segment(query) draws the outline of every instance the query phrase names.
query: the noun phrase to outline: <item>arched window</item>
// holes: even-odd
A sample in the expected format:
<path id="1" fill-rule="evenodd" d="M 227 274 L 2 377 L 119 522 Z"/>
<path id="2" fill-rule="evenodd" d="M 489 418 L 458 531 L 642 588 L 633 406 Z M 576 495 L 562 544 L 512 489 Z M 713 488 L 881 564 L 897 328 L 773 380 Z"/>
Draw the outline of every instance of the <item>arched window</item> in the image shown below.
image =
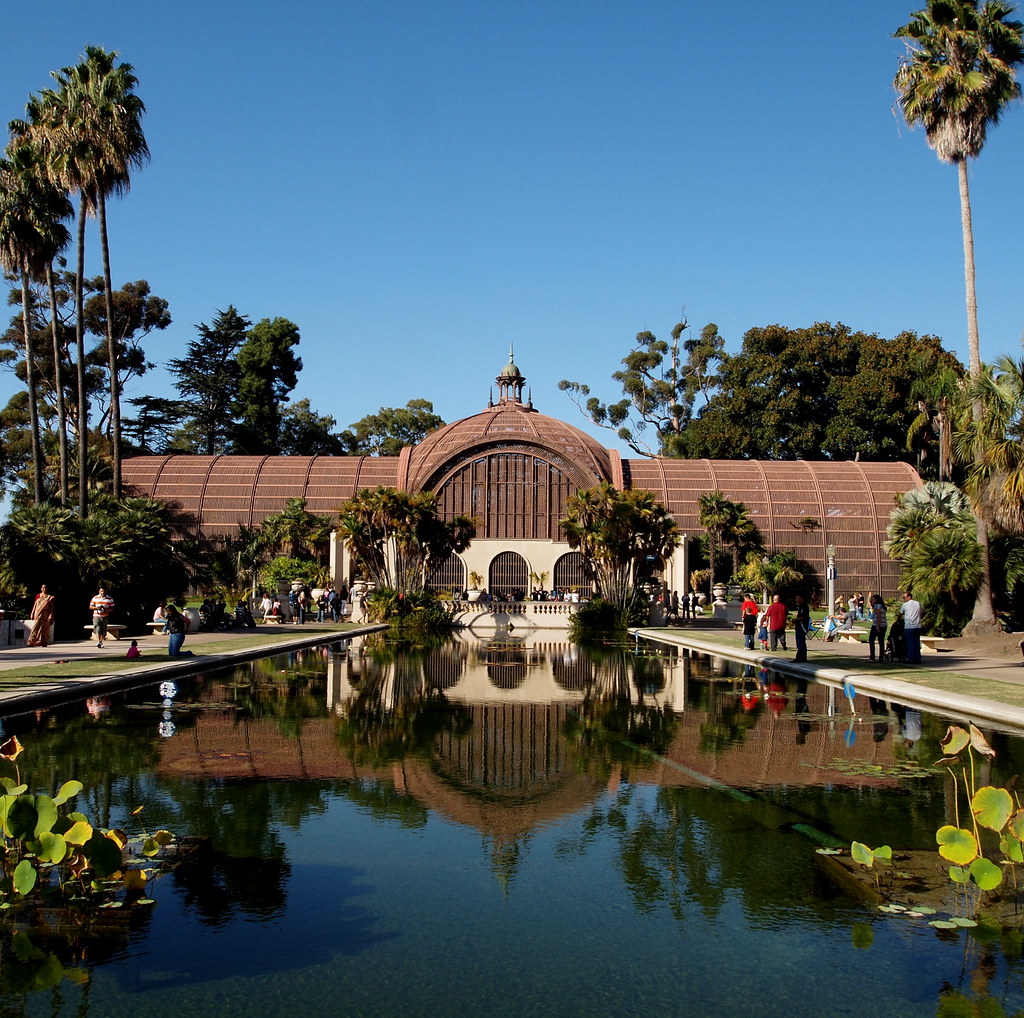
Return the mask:
<path id="1" fill-rule="evenodd" d="M 444 590 L 454 590 L 461 591 L 466 588 L 467 577 L 465 564 L 459 556 L 453 553 L 443 562 L 431 569 L 427 576 L 425 585 L 427 590 L 435 591 Z"/>
<path id="2" fill-rule="evenodd" d="M 478 522 L 477 537 L 482 539 L 517 540 L 565 540 L 558 523 L 565 517 L 567 500 L 581 487 L 571 474 L 569 465 L 553 455 L 548 460 L 524 451 L 503 450 L 475 456 L 464 463 L 437 488 L 438 506 L 442 516 L 448 520 L 459 514 L 473 516 Z"/>
<path id="3" fill-rule="evenodd" d="M 526 561 L 521 554 L 509 551 L 498 554 L 492 561 L 489 568 L 488 589 L 493 599 L 523 599 L 528 589 L 528 569 Z"/>
<path id="4" fill-rule="evenodd" d="M 579 551 L 572 551 L 561 556 L 555 563 L 553 573 L 553 587 L 557 590 L 563 590 L 575 588 L 586 591 L 590 590 L 591 584 L 584 567 L 584 557 Z"/>

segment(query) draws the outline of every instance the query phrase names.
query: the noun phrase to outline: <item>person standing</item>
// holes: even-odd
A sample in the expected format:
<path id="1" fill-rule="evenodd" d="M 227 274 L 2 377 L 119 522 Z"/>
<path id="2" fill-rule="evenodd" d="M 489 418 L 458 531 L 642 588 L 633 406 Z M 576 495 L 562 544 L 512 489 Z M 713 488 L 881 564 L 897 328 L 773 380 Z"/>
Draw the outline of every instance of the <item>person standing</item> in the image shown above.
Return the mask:
<path id="1" fill-rule="evenodd" d="M 89 607 L 92 614 L 93 630 L 97 640 L 97 647 L 102 649 L 107 633 L 107 625 L 109 617 L 114 607 L 114 601 L 107 593 L 102 585 L 95 596 L 91 599 Z"/>
<path id="2" fill-rule="evenodd" d="M 906 647 L 906 653 L 905 662 L 909 664 L 921 664 L 921 604 L 913 598 L 912 592 L 908 590 L 903 593 L 904 601 L 900 608 L 899 612 L 904 621 L 904 639 Z"/>
<path id="3" fill-rule="evenodd" d="M 796 647 L 795 661 L 807 661 L 807 635 L 810 625 L 809 606 L 802 595 L 797 594 L 795 599 L 796 607 L 794 622 L 794 628 Z"/>
<path id="4" fill-rule="evenodd" d="M 168 604 L 167 610 L 168 655 L 172 657 L 181 656 L 192 656 L 192 652 L 181 649 L 190 625 L 190 620 L 180 612 L 174 604 Z"/>
<path id="5" fill-rule="evenodd" d="M 754 644 L 757 627 L 757 617 L 758 619 L 757 607 L 753 602 L 747 601 L 742 605 L 742 617 L 744 644 L 745 649 L 754 649 Z"/>
<path id="6" fill-rule="evenodd" d="M 776 594 L 766 611 L 766 618 L 769 635 L 770 648 L 773 652 L 781 642 L 782 650 L 787 650 L 785 631 L 788 617 L 788 612 L 786 606 L 781 600 L 780 596 Z"/>
<path id="7" fill-rule="evenodd" d="M 48 594 L 47 587 L 44 583 L 36 597 L 29 617 L 34 623 L 26 642 L 26 646 L 39 646 L 46 647 L 49 641 L 54 620 L 55 600 L 53 596 Z"/>
<path id="8" fill-rule="evenodd" d="M 887 624 L 887 618 L 885 604 L 881 597 L 872 592 L 869 603 L 869 613 L 871 624 L 869 634 L 869 661 L 876 661 L 875 644 L 877 639 L 878 649 L 878 656 L 877 660 L 882 661 L 884 657 L 885 639 Z"/>

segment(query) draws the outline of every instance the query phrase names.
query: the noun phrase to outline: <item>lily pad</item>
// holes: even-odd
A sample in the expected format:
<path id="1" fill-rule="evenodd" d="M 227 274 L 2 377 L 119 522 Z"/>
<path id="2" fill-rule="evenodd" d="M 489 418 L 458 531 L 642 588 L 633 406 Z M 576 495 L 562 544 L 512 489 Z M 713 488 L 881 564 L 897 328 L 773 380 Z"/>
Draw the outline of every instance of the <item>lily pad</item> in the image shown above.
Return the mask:
<path id="1" fill-rule="evenodd" d="M 928 925 L 938 929 L 957 929 L 957 924 L 946 920 L 931 920 Z"/>

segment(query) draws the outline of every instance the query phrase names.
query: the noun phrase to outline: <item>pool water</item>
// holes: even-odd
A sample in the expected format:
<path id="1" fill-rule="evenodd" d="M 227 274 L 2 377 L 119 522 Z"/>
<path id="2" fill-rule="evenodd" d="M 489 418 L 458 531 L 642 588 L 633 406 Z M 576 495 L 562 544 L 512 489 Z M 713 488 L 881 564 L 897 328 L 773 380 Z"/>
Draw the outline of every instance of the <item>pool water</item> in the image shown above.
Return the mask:
<path id="1" fill-rule="evenodd" d="M 38 939 L 73 973 L 53 987 L 23 993 L 6 980 L 2 1014 L 174 1016 L 237 1012 L 257 1016 L 317 1011 L 362 1015 L 928 1015 L 965 1003 L 1012 1012 L 1024 1006 L 1020 934 L 935 930 L 924 923 L 887 917 L 832 883 L 814 850 L 832 841 L 928 849 L 953 808 L 949 776 L 933 768 L 947 721 L 904 708 L 747 671 L 734 663 L 641 647 L 609 647 L 589 655 L 573 645 L 509 637 L 483 642 L 457 640 L 423 651 L 404 651 L 370 638 L 273 658 L 178 683 L 174 691 L 150 687 L 3 721 L 27 748 L 19 761 L 22 779 L 39 791 L 76 776 L 85 786 L 77 807 L 106 826 L 166 828 L 205 840 L 189 862 L 151 885 L 156 905 L 134 911 L 115 932 Z M 992 783 L 1008 780 L 1024 747 L 1012 733 L 990 733 L 998 753 Z"/>

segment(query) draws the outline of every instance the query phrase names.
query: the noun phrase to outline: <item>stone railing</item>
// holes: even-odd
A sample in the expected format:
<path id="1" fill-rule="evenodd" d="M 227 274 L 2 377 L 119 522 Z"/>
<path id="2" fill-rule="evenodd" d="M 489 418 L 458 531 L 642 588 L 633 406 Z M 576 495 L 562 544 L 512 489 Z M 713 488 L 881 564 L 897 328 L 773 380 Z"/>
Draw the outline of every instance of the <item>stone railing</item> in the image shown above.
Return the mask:
<path id="1" fill-rule="evenodd" d="M 504 621 L 521 619 L 541 628 L 567 628 L 570 617 L 578 611 L 581 604 L 577 602 L 539 601 L 456 601 L 447 603 L 454 621 L 469 626 L 488 617 L 496 624 Z"/>

